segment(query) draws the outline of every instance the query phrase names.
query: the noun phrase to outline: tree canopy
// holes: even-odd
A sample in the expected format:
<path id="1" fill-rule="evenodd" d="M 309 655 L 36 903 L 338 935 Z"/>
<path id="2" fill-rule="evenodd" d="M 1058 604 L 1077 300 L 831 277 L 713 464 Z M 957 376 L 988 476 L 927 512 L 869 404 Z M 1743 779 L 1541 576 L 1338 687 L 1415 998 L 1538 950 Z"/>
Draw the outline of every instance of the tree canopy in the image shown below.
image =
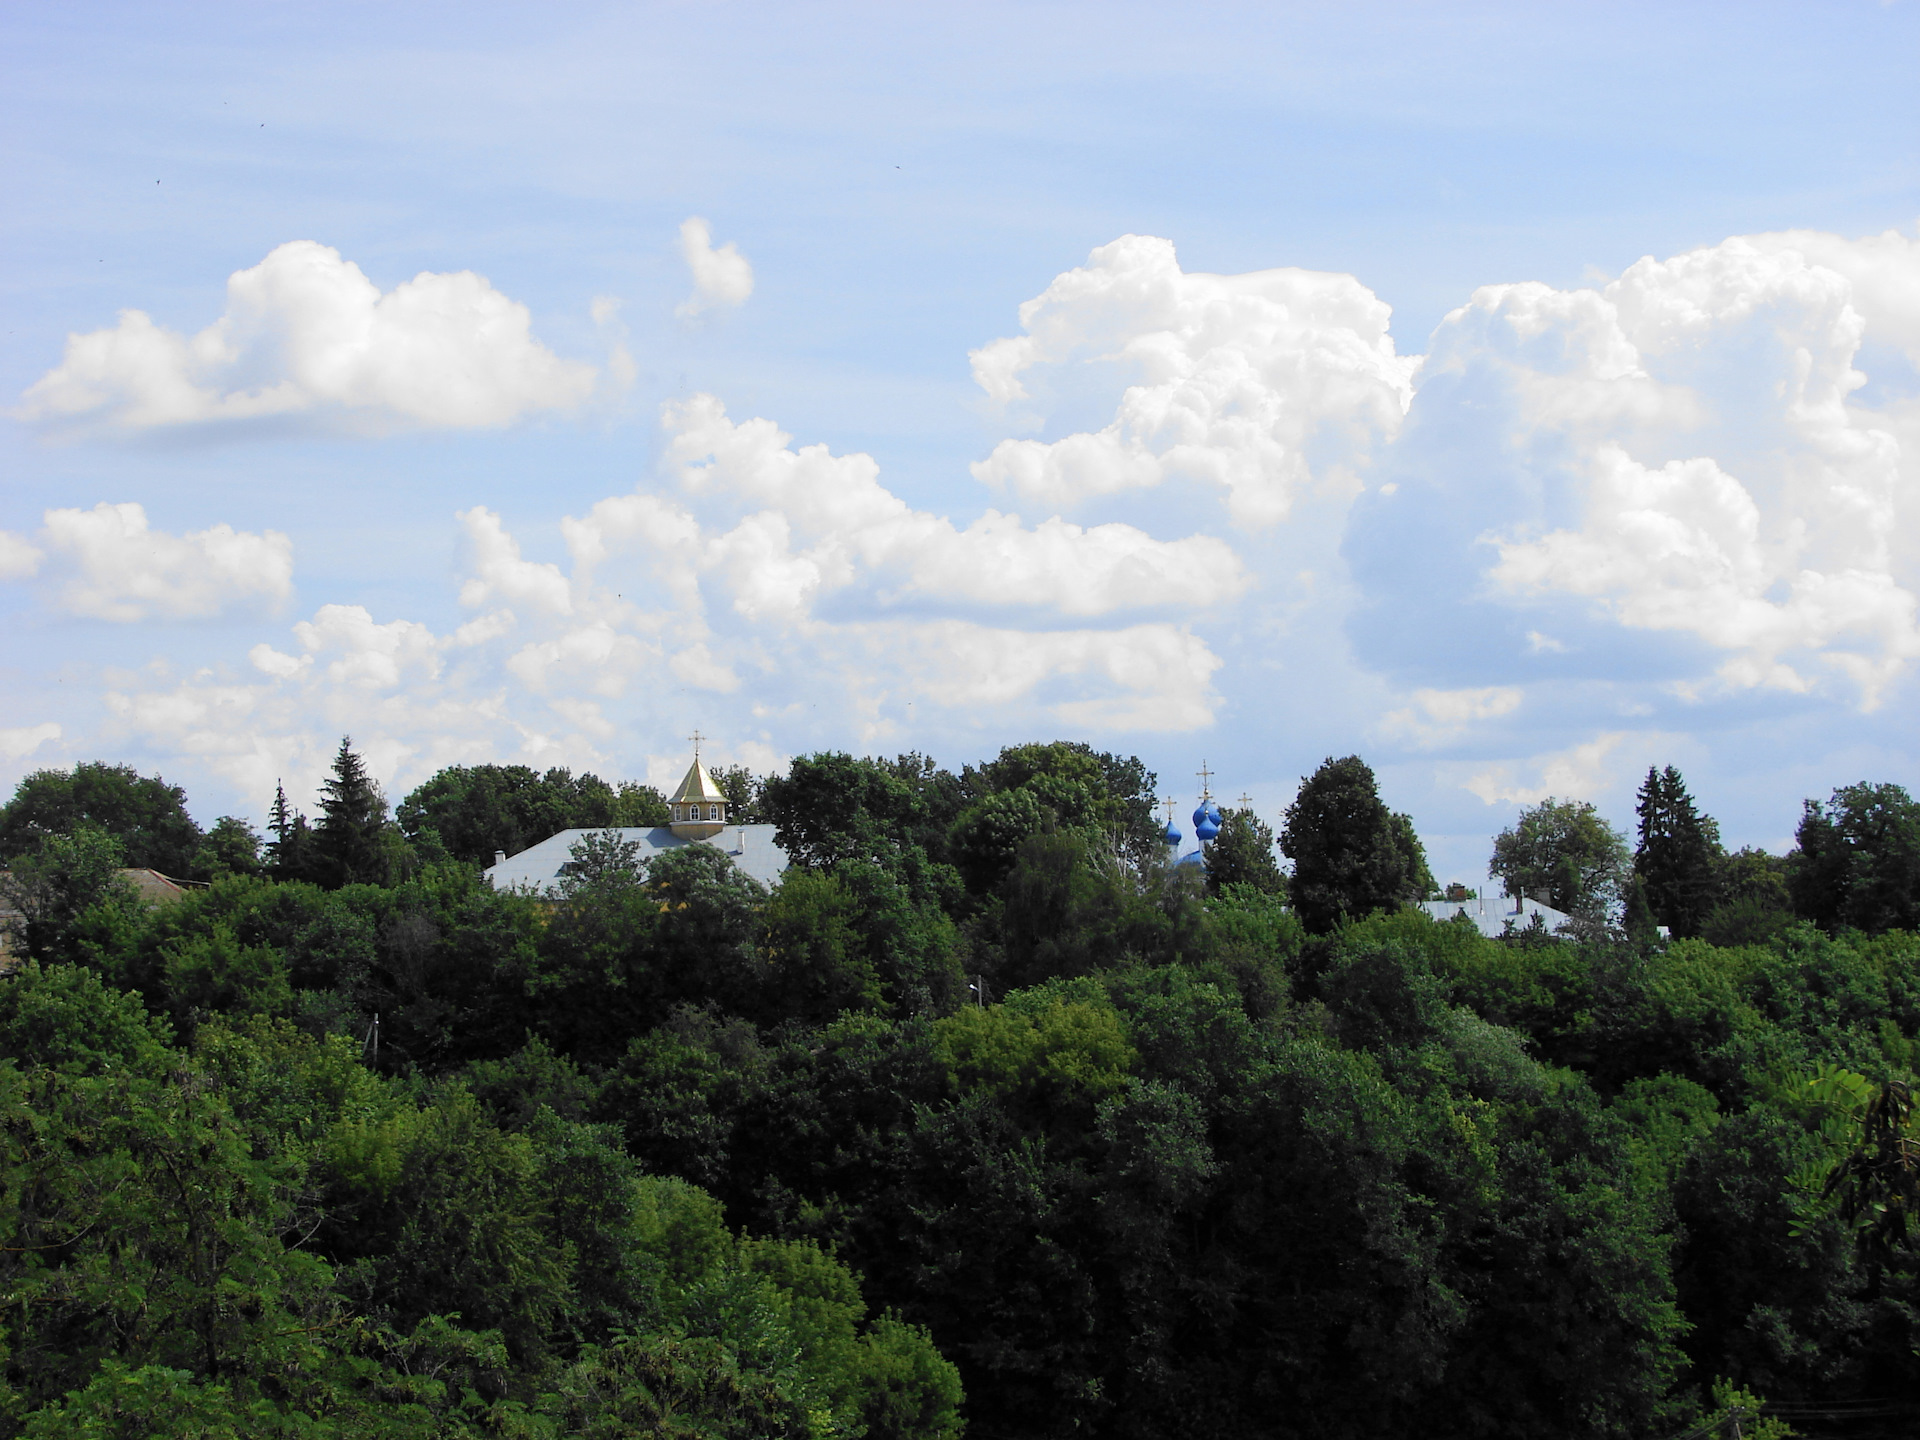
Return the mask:
<path id="1" fill-rule="evenodd" d="M 12 799 L 0 812 L 0 862 L 28 853 L 44 837 L 69 834 L 87 824 L 118 841 L 125 865 L 183 878 L 193 876 L 202 839 L 200 828 L 187 812 L 185 791 L 157 777 L 143 777 L 130 766 L 83 760 L 69 770 L 47 769 L 33 772 L 20 781 Z"/>
<path id="2" fill-rule="evenodd" d="M 577 776 L 562 766 L 541 773 L 523 765 L 448 766 L 409 793 L 396 808 L 395 820 L 406 839 L 425 854 L 441 853 L 453 859 L 483 866 L 492 864 L 496 851 L 515 854 L 566 829 L 610 826 L 642 827 L 666 824 L 669 818 L 664 798 L 650 787 L 629 782 L 616 787 L 587 772 Z"/>
<path id="3" fill-rule="evenodd" d="M 1654 918 L 1678 936 L 1697 936 L 1719 900 L 1721 849 L 1716 823 L 1699 813 L 1678 771 L 1670 765 L 1662 771 L 1651 768 L 1637 795 L 1638 843 L 1632 868 L 1644 887 L 1646 902 Z"/>
<path id="4" fill-rule="evenodd" d="M 1796 834 L 1798 854 L 1787 875 L 1796 910 L 1827 930 L 1849 927 L 1873 933 L 1920 926 L 1920 805 L 1897 784 L 1855 784 L 1834 790 L 1829 801 L 1807 800 Z"/>
<path id="5" fill-rule="evenodd" d="M 1594 920 L 1604 919 L 1622 898 L 1632 864 L 1624 837 L 1605 820 L 1590 802 L 1548 798 L 1522 811 L 1516 823 L 1496 836 L 1488 873 L 1503 879 L 1509 894 L 1525 895 L 1571 915 Z"/>
<path id="6" fill-rule="evenodd" d="M 1216 894 L 1229 885 L 1248 885 L 1264 893 L 1282 895 L 1287 893 L 1287 877 L 1280 869 L 1274 854 L 1275 838 L 1272 829 L 1250 809 L 1232 808 L 1223 811 L 1220 831 L 1207 848 L 1207 881 L 1210 892 Z"/>
<path id="7" fill-rule="evenodd" d="M 1356 918 L 1424 896 L 1434 888 L 1423 850 L 1407 816 L 1393 814 L 1380 799 L 1372 770 L 1357 756 L 1328 760 L 1304 782 L 1286 813 L 1279 847 L 1294 863 L 1289 891 L 1294 905 L 1309 930 L 1328 931 L 1342 918 Z"/>
<path id="8" fill-rule="evenodd" d="M 1854 857 L 1826 922 L 1811 924 L 1819 850 L 1724 856 L 1701 936 L 1660 939 L 1620 841 L 1627 905 L 1568 934 L 1483 932 L 1400 903 L 1428 886 L 1416 839 L 1355 756 L 1321 767 L 1286 817 L 1297 871 L 1278 877 L 1260 816 L 1230 812 L 1202 872 L 1128 845 L 1124 818 L 1151 778 L 1080 746 L 1019 746 L 957 774 L 922 758 L 806 757 L 780 805 L 824 784 L 830 801 L 794 823 L 811 850 L 769 889 L 739 871 L 723 843 L 647 852 L 611 827 L 584 827 L 554 895 L 492 889 L 473 863 L 413 851 L 389 821 L 373 877 L 326 885 L 238 862 L 171 905 L 148 907 L 116 880 L 120 840 L 93 824 L 41 837 L 14 865 L 29 954 L 0 984 L 0 1436 L 671 1437 L 1025 1440 L 1202 1434 L 1236 1440 L 1670 1435 L 1776 1409 L 1861 1415 L 1920 1392 L 1920 1228 L 1912 1225 L 1920 936 L 1895 924 L 1879 854 Z M 1847 836 L 1898 840 L 1903 792 L 1870 785 L 1809 810 Z M 385 822 L 364 766 L 339 762 L 326 801 Z M 320 837 L 286 804 L 273 830 L 280 857 Z"/>

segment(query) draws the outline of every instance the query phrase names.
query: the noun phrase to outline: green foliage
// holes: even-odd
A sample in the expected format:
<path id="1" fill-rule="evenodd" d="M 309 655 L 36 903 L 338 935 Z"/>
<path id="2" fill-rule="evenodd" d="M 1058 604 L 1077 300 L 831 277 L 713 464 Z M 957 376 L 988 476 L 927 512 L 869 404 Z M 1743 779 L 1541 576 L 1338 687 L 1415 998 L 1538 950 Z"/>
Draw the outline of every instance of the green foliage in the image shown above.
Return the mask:
<path id="1" fill-rule="evenodd" d="M 744 766 L 734 765 L 710 770 L 710 775 L 727 800 L 727 815 L 732 823 L 741 825 L 764 823 L 761 798 L 767 779 Z"/>
<path id="2" fill-rule="evenodd" d="M 1006 1004 L 961 1010 L 934 1025 L 934 1052 L 948 1068 L 952 1084 L 964 1092 L 983 1092 L 996 1098 L 1046 1107 L 1094 1104 L 1123 1088 L 1134 1054 L 1122 1017 L 1101 992 L 1088 986 L 1056 985 L 1015 994 Z"/>
<path id="3" fill-rule="evenodd" d="M 858 1282 L 842 1263 L 805 1241 L 749 1241 L 728 1228 L 715 1201 L 680 1180 L 644 1175 L 607 1131 L 538 1110 L 519 1132 L 501 1131 L 462 1086 L 441 1086 L 423 1103 L 363 1068 L 350 1042 L 307 1038 L 282 1021 L 206 1022 L 191 1053 L 170 1049 L 132 995 L 113 995 L 85 970 L 29 964 L 0 994 L 0 1266 L 0 1292 L 9 1297 L 7 1348 L 0 1352 L 0 1435 L 454 1436 L 661 1433 L 695 1435 L 958 1435 L 959 1379 L 919 1329 L 887 1315 L 871 1323 Z"/>
<path id="4" fill-rule="evenodd" d="M 1718 884 L 1722 853 L 1715 821 L 1698 813 L 1678 771 L 1670 765 L 1663 772 L 1651 768 L 1636 797 L 1639 835 L 1633 870 L 1644 890 L 1645 903 L 1657 923 L 1668 926 L 1674 936 L 1698 936 L 1718 900 Z"/>
<path id="5" fill-rule="evenodd" d="M 1759 1396 L 1721 1377 L 1710 1387 L 1714 1409 L 1697 1428 L 1706 1429 L 1709 1434 L 1738 1434 L 1744 1440 L 1790 1440 L 1798 1433 L 1784 1420 L 1763 1415 L 1765 1401 Z"/>
<path id="6" fill-rule="evenodd" d="M 1604 920 L 1622 897 L 1631 866 L 1624 838 L 1587 802 L 1549 798 L 1522 811 L 1515 825 L 1497 835 L 1488 874 L 1502 878 L 1509 894 L 1524 894 L 1569 914 L 1591 920 Z"/>
<path id="7" fill-rule="evenodd" d="M 164 959 L 165 986 L 182 1016 L 220 1011 L 234 1011 L 245 1014 L 284 1015 L 290 1012 L 293 996 L 284 955 L 270 946 L 242 946 L 229 927 L 216 923 L 210 932 L 183 939 L 170 948 Z"/>
<path id="8" fill-rule="evenodd" d="M 1792 903 L 1786 880 L 1787 861 L 1750 846 L 1722 858 L 1714 885 L 1719 900 L 1702 922 L 1700 935 L 1718 946 L 1765 944 L 1794 923 Z"/>
<path id="9" fill-rule="evenodd" d="M 11 870 L 0 877 L 0 906 L 18 917 L 6 920 L 8 942 L 12 950 L 42 959 L 69 959 L 85 949 L 83 928 L 112 927 L 112 914 L 94 916 L 96 926 L 82 927 L 89 912 L 108 911 L 127 918 L 140 905 L 135 890 L 119 873 L 124 866 L 125 854 L 119 840 L 93 824 L 82 824 L 69 834 L 49 834 L 36 839 L 31 850 L 14 858 Z"/>
<path id="10" fill-rule="evenodd" d="M 1121 759 L 1073 741 L 1006 747 L 994 761 L 963 777 L 977 795 L 953 823 L 950 839 L 954 861 L 975 893 L 993 890 L 1012 869 L 1021 846 L 1032 836 L 1062 831 L 1077 831 L 1089 842 L 1138 864 L 1157 854 L 1158 834 L 1153 818 L 1155 777 L 1134 758 Z"/>
<path id="11" fill-rule="evenodd" d="M 364 883 L 390 883 L 404 866 L 398 862 L 384 796 L 367 772 L 359 755 L 351 749 L 351 737 L 343 737 L 328 780 L 322 783 L 321 820 L 313 832 L 311 872 L 305 876 L 328 888 Z"/>
<path id="12" fill-rule="evenodd" d="M 394 819 L 405 838 L 422 852 L 484 867 L 492 864 L 496 850 L 513 855 L 568 828 L 641 827 L 667 823 L 666 801 L 653 788 L 626 782 L 617 789 L 589 772 L 576 776 L 566 767 L 551 768 L 543 774 L 525 766 L 478 765 L 445 767 L 410 793 L 397 806 Z"/>
<path id="13" fill-rule="evenodd" d="M 1271 829 L 1250 810 L 1228 809 L 1223 812 L 1220 832 L 1207 847 L 1206 860 L 1208 893 L 1218 896 L 1227 886 L 1245 886 L 1262 893 L 1284 896 L 1287 892 L 1287 879 L 1274 856 L 1275 838 Z"/>
<path id="14" fill-rule="evenodd" d="M 1303 785 L 1287 810 L 1279 847 L 1295 863 L 1289 893 L 1308 930 L 1323 934 L 1345 917 L 1356 918 L 1424 896 L 1435 887 L 1410 821 L 1389 811 L 1379 798 L 1373 771 L 1356 756 L 1327 760 Z"/>
<path id="15" fill-rule="evenodd" d="M 181 879 L 195 874 L 195 858 L 202 841 L 201 831 L 187 812 L 185 791 L 157 777 L 142 777 L 130 766 L 80 761 L 71 772 L 51 769 L 32 772 L 18 783 L 12 800 L 0 812 L 0 862 L 13 862 L 49 838 L 70 835 L 84 827 L 94 828 L 117 841 L 127 867 L 154 869 Z"/>
<path id="16" fill-rule="evenodd" d="M 772 894 L 762 917 L 759 946 L 769 973 L 762 1000 L 766 1013 L 819 1024 L 845 1010 L 874 1009 L 883 1001 L 881 979 L 862 942 L 857 926 L 859 907 L 854 897 L 833 874 L 795 870 L 790 872 Z"/>
<path id="17" fill-rule="evenodd" d="M 192 871 L 193 877 L 211 880 L 236 875 L 251 875 L 259 873 L 262 867 L 262 841 L 258 832 L 245 820 L 231 816 L 220 816 L 207 832 L 196 853 Z"/>
<path id="18" fill-rule="evenodd" d="M 1920 929 L 1920 806 L 1901 786 L 1858 784 L 1835 789 L 1829 802 L 1808 799 L 1796 835 L 1799 851 L 1787 875 L 1796 914 L 1832 932 L 1844 926 L 1875 934 L 1893 928 Z"/>
<path id="19" fill-rule="evenodd" d="M 813 851 L 768 895 L 711 846 L 682 845 L 651 857 L 590 826 L 555 897 L 495 893 L 466 861 L 386 865 L 377 882 L 322 886 L 244 867 L 151 910 L 89 886 L 111 871 L 111 836 L 77 828 L 43 846 L 65 964 L 30 960 L 0 986 L 0 1435 L 958 1437 L 1117 1437 L 1669 1435 L 1770 1398 L 1812 1412 L 1919 1387 L 1910 1080 L 1920 1053 L 1920 936 L 1834 918 L 1830 930 L 1789 918 L 1785 875 L 1804 889 L 1815 857 L 1719 859 L 1701 933 L 1658 944 L 1597 925 L 1575 938 L 1495 939 L 1398 903 L 1428 884 L 1409 825 L 1384 808 L 1359 762 L 1331 762 L 1321 839 L 1360 835 L 1347 861 L 1282 886 L 1173 868 L 1127 839 L 1145 770 L 1078 745 L 1018 746 L 958 777 L 922 758 L 814 757 L 767 794 Z M 1887 901 L 1877 854 L 1848 858 L 1867 902 Z M 1877 832 L 1898 839 L 1898 798 L 1878 793 Z M 436 776 L 449 812 L 476 769 Z M 1669 824 L 1679 777 L 1651 777 Z"/>
<path id="20" fill-rule="evenodd" d="M 889 853 L 901 844 L 922 844 L 934 838 L 929 822 L 935 817 L 926 785 L 901 774 L 899 768 L 873 759 L 858 759 L 839 751 L 796 757 L 785 776 L 769 776 L 758 799 L 762 815 L 776 827 L 775 839 L 794 864 L 819 868 L 847 859 L 872 859 Z"/>

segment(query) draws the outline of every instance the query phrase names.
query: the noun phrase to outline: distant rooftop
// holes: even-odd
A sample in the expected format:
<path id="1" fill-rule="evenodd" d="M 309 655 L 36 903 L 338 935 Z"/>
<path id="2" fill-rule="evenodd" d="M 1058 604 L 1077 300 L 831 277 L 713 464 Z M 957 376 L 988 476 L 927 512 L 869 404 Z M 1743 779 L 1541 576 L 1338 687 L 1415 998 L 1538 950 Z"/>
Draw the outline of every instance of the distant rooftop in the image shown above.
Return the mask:
<path id="1" fill-rule="evenodd" d="M 1516 930 L 1529 927 L 1537 914 L 1549 933 L 1555 932 L 1573 918 L 1568 914 L 1530 899 L 1516 901 L 1510 897 L 1497 896 L 1470 899 L 1463 901 L 1433 900 L 1416 902 L 1417 907 L 1423 909 L 1437 921 L 1449 921 L 1462 914 L 1477 925 L 1483 935 L 1494 938 L 1501 936 L 1510 920 Z"/>
<path id="2" fill-rule="evenodd" d="M 571 857 L 571 848 L 584 836 L 610 829 L 623 841 L 639 843 L 641 861 L 663 851 L 691 844 L 705 844 L 727 856 L 739 869 L 769 888 L 777 884 L 788 864 L 785 852 L 773 842 L 773 824 L 728 825 L 710 839 L 690 839 L 675 835 L 670 827 L 592 827 L 567 829 L 486 869 L 484 874 L 495 889 L 530 887 L 537 893 L 550 893 L 558 888 L 559 872 Z"/>

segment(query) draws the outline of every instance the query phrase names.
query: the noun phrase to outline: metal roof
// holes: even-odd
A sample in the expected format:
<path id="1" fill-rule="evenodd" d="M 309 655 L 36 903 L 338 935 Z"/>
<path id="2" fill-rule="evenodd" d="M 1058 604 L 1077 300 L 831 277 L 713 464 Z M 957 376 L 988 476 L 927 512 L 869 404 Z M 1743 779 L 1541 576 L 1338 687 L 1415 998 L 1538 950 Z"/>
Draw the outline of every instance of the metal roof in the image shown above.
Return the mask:
<path id="1" fill-rule="evenodd" d="M 727 797 L 715 784 L 696 756 L 688 771 L 679 786 L 669 798 L 669 803 L 698 803 L 725 802 Z"/>
<path id="2" fill-rule="evenodd" d="M 581 837 L 609 828 L 623 841 L 639 843 L 642 861 L 660 852 L 690 844 L 706 844 L 728 856 L 739 869 L 769 888 L 777 884 L 788 864 L 785 852 L 773 842 L 774 825 L 761 824 L 740 826 L 729 825 L 709 840 L 690 840 L 675 835 L 670 827 L 586 827 L 565 830 L 483 871 L 495 889 L 527 887 L 543 895 L 557 889 L 560 868 L 570 859 L 571 848 Z"/>
<path id="3" fill-rule="evenodd" d="M 1437 921 L 1449 921 L 1463 914 L 1476 925 L 1484 936 L 1499 938 L 1510 921 L 1516 930 L 1527 928 L 1537 914 L 1549 933 L 1555 932 L 1573 917 L 1529 898 L 1516 903 L 1511 897 L 1477 897 L 1463 901 L 1429 900 L 1415 903 Z"/>

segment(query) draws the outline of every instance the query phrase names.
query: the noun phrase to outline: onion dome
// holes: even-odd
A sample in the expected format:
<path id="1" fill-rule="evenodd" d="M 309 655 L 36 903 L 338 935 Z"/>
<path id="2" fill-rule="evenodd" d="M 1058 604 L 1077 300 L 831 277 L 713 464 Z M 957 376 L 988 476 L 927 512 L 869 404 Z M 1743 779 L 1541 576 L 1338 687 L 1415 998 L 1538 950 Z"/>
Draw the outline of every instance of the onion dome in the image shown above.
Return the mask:
<path id="1" fill-rule="evenodd" d="M 1163 831 L 1163 842 L 1169 846 L 1178 846 L 1183 838 L 1183 833 L 1170 819 Z"/>
<path id="2" fill-rule="evenodd" d="M 1219 833 L 1222 823 L 1222 816 L 1217 806 L 1208 801 L 1204 801 L 1192 814 L 1195 838 L 1204 843 L 1212 840 Z"/>

